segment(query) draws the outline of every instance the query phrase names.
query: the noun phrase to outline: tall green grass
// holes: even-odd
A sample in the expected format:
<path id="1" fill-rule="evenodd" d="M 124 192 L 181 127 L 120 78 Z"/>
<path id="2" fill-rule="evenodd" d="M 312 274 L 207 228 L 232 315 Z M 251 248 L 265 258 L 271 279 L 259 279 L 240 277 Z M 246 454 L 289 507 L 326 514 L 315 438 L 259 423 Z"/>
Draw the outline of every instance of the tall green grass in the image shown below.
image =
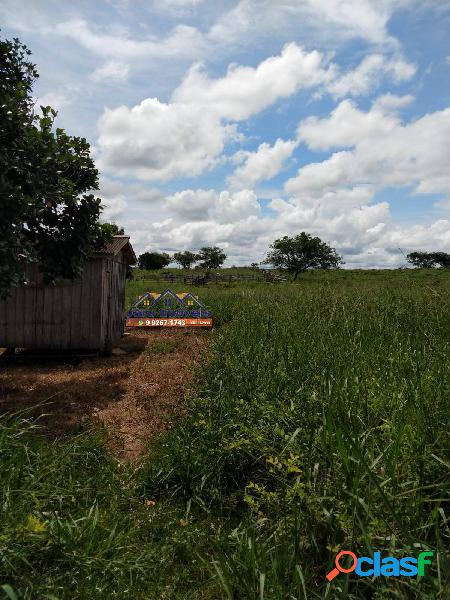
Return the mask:
<path id="1" fill-rule="evenodd" d="M 180 518 L 168 503 L 154 506 L 145 502 L 136 466 L 122 465 L 108 455 L 101 432 L 88 431 L 64 440 L 49 442 L 43 438 L 37 424 L 18 416 L 8 419 L 4 417 L 0 429 L 0 597 L 12 600 L 102 600 L 131 598 L 139 600 L 168 600 L 185 598 L 185 590 L 194 591 L 200 585 L 206 586 L 208 576 L 191 562 L 189 570 L 183 567 L 196 550 L 195 536 L 189 531 L 189 544 L 185 540 L 186 532 L 179 522 Z"/>
<path id="2" fill-rule="evenodd" d="M 295 284 L 207 286 L 196 291 L 214 312 L 216 324 L 209 355 L 200 372 L 199 382 L 190 397 L 191 414 L 159 442 L 140 469 L 118 463 L 107 452 L 101 432 L 90 431 L 51 443 L 23 415 L 0 420 L 0 598 L 77 600 L 130 597 L 140 600 L 282 600 L 323 598 L 380 599 L 445 599 L 449 597 L 450 434 L 449 273 L 428 271 L 308 273 Z M 436 552 L 424 578 L 364 578 L 340 574 L 330 585 L 325 579 L 338 549 L 350 549 L 359 554 L 417 555 L 422 548 Z M 129 283 L 128 303 L 147 290 L 145 281 Z"/>
<path id="3" fill-rule="evenodd" d="M 203 385 L 192 405 L 192 417 L 171 433 L 160 448 L 159 457 L 148 462 L 147 487 L 152 492 L 179 498 L 191 503 L 192 520 L 208 515 L 221 516 L 224 525 L 216 536 L 216 552 L 210 564 L 226 598 L 449 598 L 449 577 L 450 401 L 449 310 L 448 277 L 434 274 L 434 280 L 413 276 L 398 278 L 395 286 L 389 277 L 368 280 L 352 277 L 346 286 L 326 277 L 304 285 L 257 286 L 227 295 L 233 317 L 218 333 Z M 424 578 L 361 578 L 341 575 L 329 585 L 325 579 L 338 549 L 350 549 L 363 556 L 378 551 L 396 556 L 417 555 L 422 548 L 435 551 L 434 563 Z"/>

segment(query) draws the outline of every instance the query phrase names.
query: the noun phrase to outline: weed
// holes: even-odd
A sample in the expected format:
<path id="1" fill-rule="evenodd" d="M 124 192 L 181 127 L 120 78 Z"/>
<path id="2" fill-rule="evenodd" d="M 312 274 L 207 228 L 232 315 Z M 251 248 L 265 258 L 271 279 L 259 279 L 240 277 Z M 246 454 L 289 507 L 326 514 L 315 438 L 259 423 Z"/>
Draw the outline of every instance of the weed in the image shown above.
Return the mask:
<path id="1" fill-rule="evenodd" d="M 164 355 L 168 354 L 172 352 L 176 349 L 177 345 L 175 341 L 171 341 L 161 340 L 156 339 L 151 341 L 146 347 L 144 352 L 148 355 L 156 354 L 160 354 Z"/>

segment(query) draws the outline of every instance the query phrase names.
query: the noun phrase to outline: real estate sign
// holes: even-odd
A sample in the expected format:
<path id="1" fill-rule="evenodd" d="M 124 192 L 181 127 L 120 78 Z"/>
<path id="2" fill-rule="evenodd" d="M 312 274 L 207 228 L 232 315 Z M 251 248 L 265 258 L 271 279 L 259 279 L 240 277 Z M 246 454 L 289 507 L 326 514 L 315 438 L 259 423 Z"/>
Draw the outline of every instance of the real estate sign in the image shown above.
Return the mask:
<path id="1" fill-rule="evenodd" d="M 126 320 L 126 327 L 212 327 L 213 323 L 212 312 L 206 309 L 205 305 L 194 295 L 190 292 L 186 293 L 175 293 L 169 289 L 161 293 L 155 292 L 147 292 L 133 304 L 128 313 Z"/>

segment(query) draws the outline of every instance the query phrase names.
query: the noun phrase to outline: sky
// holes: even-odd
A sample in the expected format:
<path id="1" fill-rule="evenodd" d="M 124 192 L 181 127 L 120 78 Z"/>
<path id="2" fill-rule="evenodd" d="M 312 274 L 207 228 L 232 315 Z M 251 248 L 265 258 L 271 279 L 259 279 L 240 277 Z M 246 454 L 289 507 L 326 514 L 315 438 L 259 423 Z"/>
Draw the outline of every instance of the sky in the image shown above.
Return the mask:
<path id="1" fill-rule="evenodd" d="M 35 86 L 36 107 L 49 104 L 58 110 L 57 125 L 89 141 L 100 175 L 100 196 L 105 207 L 102 219 L 122 225 L 137 252 L 197 250 L 204 245 L 219 245 L 227 253 L 227 266 L 263 261 L 273 240 L 305 231 L 331 244 L 344 258 L 347 268 L 395 268 L 406 265 L 404 255 L 413 250 L 450 250 L 450 0 L 77 0 L 3 0 L 0 4 L 1 36 L 18 37 L 30 48 L 40 76 Z"/>

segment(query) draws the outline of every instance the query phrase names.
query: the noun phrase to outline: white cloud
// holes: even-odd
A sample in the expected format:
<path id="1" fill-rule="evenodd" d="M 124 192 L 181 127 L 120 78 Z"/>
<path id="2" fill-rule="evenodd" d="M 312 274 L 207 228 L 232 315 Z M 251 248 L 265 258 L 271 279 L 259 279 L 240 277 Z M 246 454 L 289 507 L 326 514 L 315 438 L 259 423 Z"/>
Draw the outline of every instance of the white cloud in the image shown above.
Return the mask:
<path id="1" fill-rule="evenodd" d="M 267 58 L 256 67 L 231 67 L 223 78 L 211 79 L 197 66 L 189 71 L 187 76 L 173 95 L 170 103 L 164 103 L 155 98 L 148 98 L 132 108 L 124 106 L 114 109 L 106 109 L 99 121 L 100 166 L 121 175 L 133 175 L 142 179 L 163 181 L 179 176 L 191 177 L 196 176 L 215 165 L 227 142 L 238 137 L 236 124 L 226 122 L 246 119 L 262 110 L 279 99 L 291 95 L 301 87 L 312 87 L 328 76 L 321 66 L 321 55 L 316 52 L 307 53 L 294 44 L 288 44 L 279 56 Z"/>
<path id="2" fill-rule="evenodd" d="M 162 210 L 165 203 L 165 199 L 162 193 L 157 189 L 145 187 L 141 184 L 130 184 L 100 176 L 99 189 L 96 193 L 102 200 L 103 209 L 101 216 L 101 221 L 117 221 L 121 225 L 125 224 L 128 220 L 129 208 L 133 212 L 140 204 L 145 207 L 145 211 L 152 210 Z"/>
<path id="3" fill-rule="evenodd" d="M 42 75 L 38 83 L 39 103 L 52 105 L 73 117 L 67 130 L 94 136 L 89 116 L 96 119 L 106 101 L 109 105 L 99 122 L 98 162 L 114 179 L 102 178 L 100 194 L 106 207 L 103 219 L 116 220 L 132 234 L 136 249 L 174 250 L 218 243 L 226 249 L 230 264 L 262 260 L 275 237 L 305 230 L 324 238 L 344 254 L 348 266 L 395 266 L 404 261 L 397 247 L 407 251 L 420 248 L 450 250 L 450 224 L 445 212 L 450 208 L 449 142 L 449 110 L 442 110 L 406 123 L 400 113 L 414 98 L 383 93 L 368 110 L 360 110 L 354 101 L 344 100 L 325 118 L 302 119 L 297 136 L 287 128 L 298 109 L 307 115 L 323 109 L 324 104 L 294 106 L 297 91 L 310 89 L 312 97 L 327 94 L 340 99 L 368 94 L 383 84 L 382 92 L 411 79 L 416 69 L 402 54 L 401 44 L 390 35 L 390 20 L 395 10 L 448 5 L 448 0 L 308 0 L 243 0 L 212 2 L 197 0 L 152 0 L 139 10 L 128 0 L 114 0 L 102 9 L 58 3 L 37 8 L 34 1 L 18 0 L 0 7 L 9 38 L 17 31 L 24 31 Z M 136 177 L 149 181 L 166 181 L 178 177 L 196 177 L 219 163 L 223 164 L 226 145 L 239 139 L 238 126 L 250 139 L 263 141 L 253 152 L 235 150 L 227 189 L 220 187 L 221 170 L 207 179 L 210 190 L 184 183 L 180 192 L 172 183 L 170 196 L 141 183 L 118 182 L 117 176 Z M 439 194 L 429 212 L 426 223 L 398 227 L 391 216 L 388 202 L 377 201 L 377 194 L 389 185 L 412 189 L 417 193 Z M 252 188 L 280 172 L 298 144 L 330 155 L 305 166 L 286 185 L 286 195 L 277 190 L 268 210 L 261 207 Z M 260 128 L 261 121 L 243 123 L 286 98 L 284 104 L 292 113 L 267 113 L 266 124 Z M 194 65 L 171 96 L 174 85 L 189 64 L 200 59 L 205 63 Z M 92 86 L 92 82 L 127 81 L 125 86 Z M 423 70 L 429 58 L 425 51 L 414 55 Z M 216 70 L 228 60 L 240 61 L 221 74 Z M 273 136 L 270 145 L 260 133 L 269 130 Z M 363 58 L 354 66 L 353 49 Z M 414 33 L 407 23 L 402 38 Z M 312 159 L 298 150 L 298 160 Z M 57 35 L 58 57 L 53 53 Z"/>
<path id="4" fill-rule="evenodd" d="M 91 79 L 96 82 L 122 82 L 126 80 L 128 76 L 129 70 L 129 65 L 120 61 L 115 60 L 111 60 L 96 69 L 91 75 Z"/>
<path id="5" fill-rule="evenodd" d="M 414 75 L 416 70 L 415 66 L 399 57 L 393 58 L 388 58 L 381 54 L 370 54 L 364 58 L 356 68 L 340 76 L 337 73 L 334 79 L 326 86 L 326 90 L 335 97 L 338 98 L 350 95 L 354 96 L 367 94 L 378 85 L 383 77 L 388 77 L 395 83 L 400 83 L 409 79 Z"/>
<path id="6" fill-rule="evenodd" d="M 110 221 L 123 214 L 128 206 L 126 192 L 125 190 L 121 191 L 120 186 L 116 186 L 111 182 L 103 182 L 103 184 L 100 195 L 101 194 L 103 210 L 101 215 L 102 221 Z"/>
<path id="7" fill-rule="evenodd" d="M 155 4 L 157 8 L 166 7 L 189 7 L 196 6 L 202 3 L 205 0 L 156 0 Z"/>
<path id="8" fill-rule="evenodd" d="M 166 199 L 166 205 L 170 215 L 184 221 L 203 221 L 209 219 L 209 212 L 213 207 L 217 199 L 217 196 L 214 190 L 207 190 L 199 189 L 195 190 L 187 189 L 176 193 Z"/>
<path id="9" fill-rule="evenodd" d="M 262 143 L 255 152 L 240 151 L 237 155 L 238 160 L 244 161 L 243 165 L 237 168 L 234 172 L 228 179 L 229 184 L 233 189 L 253 187 L 257 183 L 265 180 L 269 180 L 280 172 L 285 162 L 292 154 L 298 143 L 292 140 L 285 141 L 279 138 L 272 146 L 266 143 Z"/>
<path id="10" fill-rule="evenodd" d="M 188 189 L 177 193 L 167 198 L 167 208 L 170 214 L 182 220 L 191 219 L 197 221 L 211 221 L 222 224 L 230 224 L 236 221 L 247 218 L 251 216 L 258 216 L 260 212 L 260 207 L 255 193 L 251 190 L 242 190 L 238 192 L 232 193 L 226 190 L 218 194 L 213 190 L 192 190 Z"/>
<path id="11" fill-rule="evenodd" d="M 335 152 L 330 158 L 318 163 L 311 163 L 300 169 L 297 176 L 286 183 L 286 192 L 296 194 L 311 192 L 318 193 L 333 188 L 369 183 L 379 188 L 386 186 L 403 187 L 414 186 L 417 193 L 435 193 L 450 194 L 450 178 L 447 174 L 450 160 L 450 108 L 428 114 L 415 121 L 404 124 L 392 113 L 384 114 L 376 103 L 368 112 L 361 111 L 348 101 L 344 101 L 325 119 L 308 119 L 299 126 L 299 137 L 311 148 L 326 150 L 335 147 L 352 147 L 352 150 Z"/>
<path id="12" fill-rule="evenodd" d="M 139 250 L 163 250 L 171 252 L 181 249 L 197 249 L 206 244 L 217 244 L 224 248 L 229 257 L 228 264 L 246 264 L 263 259 L 268 251 L 269 244 L 276 238 L 286 234 L 293 235 L 305 230 L 321 237 L 347 253 L 347 262 L 352 265 L 352 256 L 372 250 L 372 260 L 378 259 L 381 251 L 373 252 L 374 246 L 383 249 L 383 240 L 390 221 L 388 203 L 366 206 L 370 192 L 366 190 L 356 190 L 353 196 L 353 204 L 344 204 L 339 208 L 335 202 L 346 198 L 329 197 L 321 203 L 311 202 L 306 206 L 296 199 L 274 201 L 272 207 L 277 216 L 269 218 L 262 215 L 254 192 L 246 190 L 233 194 L 225 190 L 219 193 L 212 190 L 185 190 L 168 198 L 157 222 L 146 223 L 145 229 L 140 222 L 134 225 L 136 233 L 134 240 Z M 358 207 L 358 202 L 364 203 Z"/>
<path id="13" fill-rule="evenodd" d="M 440 219 L 428 225 L 419 224 L 406 227 L 402 227 L 396 226 L 392 227 L 380 241 L 385 248 L 396 248 L 400 247 L 404 251 L 408 252 L 416 250 L 431 251 L 441 250 L 446 251 L 450 251 L 450 221 L 446 219 Z"/>
<path id="14" fill-rule="evenodd" d="M 195 27 L 179 24 L 164 38 L 159 38 L 155 36 L 149 36 L 144 39 L 132 39 L 125 28 L 118 26 L 112 27 L 107 30 L 95 29 L 84 19 L 73 19 L 56 24 L 53 32 L 65 37 L 69 37 L 86 49 L 96 55 L 109 59 L 117 60 L 118 55 L 123 60 L 128 60 L 142 58 L 168 58 L 201 56 L 204 48 L 204 41 L 203 36 Z"/>
<path id="15" fill-rule="evenodd" d="M 286 44 L 278 56 L 271 56 L 254 67 L 231 65 L 223 77 L 211 78 L 200 64 L 194 65 L 172 95 L 170 102 L 164 103 L 155 98 L 148 98 L 132 108 L 124 106 L 114 109 L 106 109 L 99 122 L 99 144 L 101 152 L 101 167 L 114 170 L 120 175 L 133 175 L 142 179 L 165 181 L 179 176 L 194 177 L 217 164 L 227 142 L 238 139 L 237 122 L 249 119 L 280 100 L 291 96 L 301 89 L 312 88 L 327 89 L 334 95 L 366 93 L 372 84 L 373 68 L 359 67 L 348 75 L 342 75 L 335 65 L 326 65 L 323 56 L 317 51 L 307 52 L 294 43 Z M 295 147 L 295 143 L 278 140 L 272 148 L 264 143 L 257 152 L 245 155 L 246 161 L 230 179 L 232 188 L 252 186 L 259 181 L 273 177 L 281 168 L 284 160 L 289 157 Z M 391 72 L 396 61 L 384 59 L 381 55 L 373 55 L 368 62 L 376 62 L 376 72 Z M 121 71 L 114 62 L 106 71 Z"/>
<path id="16" fill-rule="evenodd" d="M 50 92 L 37 98 L 35 104 L 36 107 L 45 106 L 50 106 L 56 110 L 59 111 L 64 107 L 69 105 L 71 103 L 73 98 L 69 97 L 68 93 L 60 92 L 61 93 L 56 92 L 54 93 Z"/>
<path id="17" fill-rule="evenodd" d="M 217 116 L 204 111 L 200 107 L 181 104 L 168 104 L 160 102 L 155 98 L 149 98 L 130 109 L 124 106 L 111 110 L 106 109 L 99 122 L 99 136 L 98 141 L 101 152 L 99 163 L 100 167 L 112 171 L 118 175 L 133 175 L 144 180 L 156 180 L 163 181 L 179 176 L 192 177 L 198 175 L 215 164 L 216 159 L 222 152 L 226 141 L 235 135 L 235 128 L 231 125 L 222 125 Z"/>
<path id="18" fill-rule="evenodd" d="M 260 207 L 255 193 L 249 189 L 236 192 L 196 189 L 187 189 L 157 200 L 152 209 L 155 218 L 143 224 L 142 220 L 128 222 L 120 218 L 120 224 L 125 224 L 126 230 L 134 232 L 133 239 L 137 251 L 154 250 L 172 252 L 182 249 L 196 250 L 204 245 L 217 244 L 224 248 L 229 257 L 227 264 L 247 264 L 264 259 L 271 241 L 283 235 L 293 235 L 303 230 L 319 236 L 338 249 L 344 256 L 347 267 L 385 266 L 392 267 L 402 265 L 403 259 L 398 247 L 407 252 L 418 248 L 450 250 L 450 221 L 442 219 L 428 225 L 418 225 L 403 227 L 396 226 L 392 220 L 388 202 L 373 203 L 376 186 L 359 185 L 352 187 L 290 197 L 287 201 L 278 197 L 269 204 L 275 216 L 265 216 Z"/>
<path id="19" fill-rule="evenodd" d="M 367 113 L 360 111 L 352 101 L 344 100 L 334 109 L 328 118 L 322 119 L 315 117 L 310 117 L 301 122 L 298 129 L 298 138 L 307 144 L 309 148 L 316 150 L 325 150 L 335 147 L 346 147 L 353 146 L 370 136 L 387 136 L 400 124 L 399 118 L 395 115 L 386 115 L 377 104 Z"/>
<path id="20" fill-rule="evenodd" d="M 173 101 L 205 107 L 223 118 L 238 120 L 246 119 L 269 106 L 279 99 L 290 96 L 302 88 L 311 88 L 325 81 L 329 75 L 323 65 L 323 56 L 317 51 L 307 52 L 292 42 L 284 46 L 280 55 L 270 57 L 260 63 L 257 68 L 233 65 L 229 67 L 225 77 L 214 79 L 209 78 L 200 65 L 195 65 L 181 84 L 175 91 L 172 97 Z"/>
<path id="21" fill-rule="evenodd" d="M 388 93 L 378 97 L 373 104 L 374 109 L 379 109 L 386 114 L 390 112 L 395 112 L 409 105 L 414 101 L 414 97 L 411 95 L 398 96 L 390 93 Z"/>
<path id="22" fill-rule="evenodd" d="M 407 3 L 395 0 L 320 0 L 285 0 L 281 3 L 277 0 L 240 0 L 236 6 L 222 16 L 212 28 L 209 35 L 212 39 L 228 43 L 236 42 L 252 33 L 252 38 L 264 35 L 273 35 L 286 30 L 290 33 L 300 33 L 304 38 L 309 37 L 316 40 L 324 40 L 331 42 L 360 38 L 376 44 L 395 44 L 387 31 L 387 24 L 395 8 Z"/>

